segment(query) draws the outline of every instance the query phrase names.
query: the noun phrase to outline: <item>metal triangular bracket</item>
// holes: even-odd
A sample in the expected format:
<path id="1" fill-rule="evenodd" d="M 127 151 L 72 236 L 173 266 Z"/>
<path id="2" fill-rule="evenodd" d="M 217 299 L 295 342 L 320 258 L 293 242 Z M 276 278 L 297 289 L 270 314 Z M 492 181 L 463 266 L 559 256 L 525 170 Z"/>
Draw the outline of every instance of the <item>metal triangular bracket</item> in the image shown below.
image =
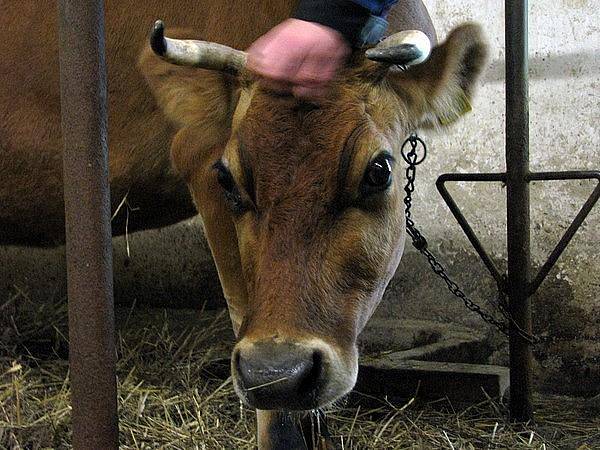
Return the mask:
<path id="1" fill-rule="evenodd" d="M 597 183 L 596 187 L 592 192 L 569 226 L 536 275 L 528 285 L 528 295 L 530 296 L 535 293 L 553 267 L 562 253 L 568 245 L 573 237 L 600 197 L 600 171 L 565 171 L 561 172 L 544 172 L 532 173 L 527 177 L 527 181 L 545 181 L 568 180 L 590 180 L 595 179 Z"/>
<path id="2" fill-rule="evenodd" d="M 453 174 L 444 174 L 439 177 L 436 182 L 436 187 L 465 234 L 486 267 L 498 285 L 501 291 L 505 291 L 505 287 L 506 281 L 504 275 L 499 271 L 494 263 L 460 209 L 446 188 L 445 183 L 451 181 L 480 182 L 505 182 L 507 176 L 503 173 L 475 173 L 465 174 L 455 173 Z"/>
<path id="3" fill-rule="evenodd" d="M 528 296 L 533 295 L 542 283 L 600 197 L 600 171 L 564 171 L 562 172 L 546 172 L 530 173 L 527 177 L 527 181 L 585 180 L 597 179 L 597 185 L 538 272 L 528 285 Z M 464 232 L 468 239 L 503 292 L 505 287 L 505 278 L 498 270 L 458 206 L 446 188 L 445 183 L 450 181 L 457 182 L 506 182 L 506 173 L 475 173 L 465 174 L 456 173 L 441 175 L 436 182 L 437 189 Z"/>

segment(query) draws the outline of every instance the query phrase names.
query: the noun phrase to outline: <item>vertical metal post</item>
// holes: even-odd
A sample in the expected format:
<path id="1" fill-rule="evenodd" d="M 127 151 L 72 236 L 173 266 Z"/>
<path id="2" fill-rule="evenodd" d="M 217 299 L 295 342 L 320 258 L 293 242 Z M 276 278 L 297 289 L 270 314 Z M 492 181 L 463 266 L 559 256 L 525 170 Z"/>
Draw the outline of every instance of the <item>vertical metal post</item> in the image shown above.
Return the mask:
<path id="1" fill-rule="evenodd" d="M 59 0 L 61 102 L 64 149 L 64 187 L 69 310 L 70 365 L 72 403 L 73 448 L 86 450 L 118 448 L 118 429 L 116 397 L 114 321 L 112 282 L 112 256 L 108 178 L 106 75 L 104 48 L 104 8 L 102 0 Z"/>
<path id="2" fill-rule="evenodd" d="M 528 176 L 529 172 L 528 62 L 528 33 L 527 0 L 505 0 L 506 88 L 506 144 L 507 190 L 508 287 L 509 307 L 510 313 L 520 328 L 531 333 L 531 313 L 528 292 L 528 286 L 530 259 L 530 220 Z M 518 421 L 527 421 L 533 419 L 533 412 L 531 400 L 531 365 L 532 355 L 530 345 L 517 334 L 513 325 L 509 340 L 510 362 L 510 411 L 512 419 Z"/>

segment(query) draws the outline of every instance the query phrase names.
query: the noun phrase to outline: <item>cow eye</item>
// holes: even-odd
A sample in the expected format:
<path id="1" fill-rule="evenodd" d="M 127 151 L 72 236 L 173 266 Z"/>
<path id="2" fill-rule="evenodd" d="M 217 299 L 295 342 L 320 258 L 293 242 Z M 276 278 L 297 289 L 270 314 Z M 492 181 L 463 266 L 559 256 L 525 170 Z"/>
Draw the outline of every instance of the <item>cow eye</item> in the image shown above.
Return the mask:
<path id="1" fill-rule="evenodd" d="M 366 193 L 377 192 L 387 189 L 391 185 L 392 179 L 392 163 L 394 160 L 393 156 L 386 152 L 382 152 L 376 156 L 370 161 L 363 178 L 363 186 Z"/>
<path id="2" fill-rule="evenodd" d="M 220 185 L 226 192 L 230 192 L 234 191 L 236 187 L 235 182 L 231 173 L 229 169 L 224 165 L 222 161 L 218 160 L 214 165 L 214 168 L 217 173 L 217 180 Z"/>
<path id="3" fill-rule="evenodd" d="M 213 167 L 217 174 L 217 180 L 224 192 L 227 200 L 230 204 L 235 213 L 241 213 L 244 209 L 244 203 L 239 189 L 229 169 L 225 166 L 221 160 L 220 160 L 215 163 Z"/>

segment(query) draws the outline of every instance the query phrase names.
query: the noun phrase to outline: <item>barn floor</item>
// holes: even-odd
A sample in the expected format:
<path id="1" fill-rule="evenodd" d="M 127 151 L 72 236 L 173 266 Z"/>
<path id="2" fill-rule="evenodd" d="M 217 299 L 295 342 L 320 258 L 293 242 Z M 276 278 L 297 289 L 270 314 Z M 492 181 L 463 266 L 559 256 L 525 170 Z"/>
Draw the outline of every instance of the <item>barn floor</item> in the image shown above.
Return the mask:
<path id="1" fill-rule="evenodd" d="M 240 406 L 227 373 L 226 364 L 216 362 L 230 349 L 231 335 L 226 315 L 206 311 L 193 326 L 180 320 L 178 310 L 118 310 L 118 370 L 121 449 L 173 448 L 178 449 L 254 449 L 254 413 Z M 351 407 L 342 403 L 328 413 L 330 428 L 340 449 L 468 448 L 546 448 L 585 449 L 600 448 L 600 399 L 537 396 L 535 400 L 537 413 L 537 426 L 516 426 L 506 422 L 506 406 L 492 400 L 469 406 L 453 405 L 446 401 L 427 403 L 412 401 L 404 405 L 392 405 L 381 399 L 378 407 Z M 69 395 L 66 328 L 66 308 L 64 302 L 52 302 L 33 308 L 21 292 L 0 305 L 0 449 L 70 448 Z"/>

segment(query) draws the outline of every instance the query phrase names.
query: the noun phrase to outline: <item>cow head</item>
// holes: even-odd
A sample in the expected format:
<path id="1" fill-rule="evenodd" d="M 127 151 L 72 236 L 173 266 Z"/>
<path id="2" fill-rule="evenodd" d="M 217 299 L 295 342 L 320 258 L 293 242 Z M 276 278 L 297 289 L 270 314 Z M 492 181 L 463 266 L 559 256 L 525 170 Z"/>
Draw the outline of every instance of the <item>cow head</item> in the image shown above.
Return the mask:
<path id="1" fill-rule="evenodd" d="M 432 49 L 430 57 L 423 62 L 429 50 L 418 33 L 396 34 L 368 52 L 356 52 L 332 85 L 330 95 L 311 104 L 267 90 L 253 75 L 244 71 L 245 53 L 215 44 L 164 38 L 160 23 L 153 32 L 152 45 L 154 51 L 170 62 L 228 73 L 236 88 L 231 96 L 226 137 L 214 157 L 184 174 L 204 219 L 218 220 L 232 235 L 208 238 L 215 255 L 225 248 L 237 262 L 233 264 L 218 264 L 221 279 L 234 277 L 244 285 L 245 298 L 231 304 L 239 338 L 232 355 L 232 373 L 236 390 L 242 399 L 258 409 L 310 409 L 326 405 L 348 392 L 355 383 L 358 366 L 356 338 L 377 305 L 398 264 L 404 245 L 403 167 L 399 151 L 406 134 L 418 127 L 445 125 L 464 113 L 487 52 L 478 27 L 469 23 L 454 30 L 443 44 Z M 207 127 L 199 120 L 188 120 L 187 128 Z M 198 145 L 188 138 L 182 151 Z"/>

